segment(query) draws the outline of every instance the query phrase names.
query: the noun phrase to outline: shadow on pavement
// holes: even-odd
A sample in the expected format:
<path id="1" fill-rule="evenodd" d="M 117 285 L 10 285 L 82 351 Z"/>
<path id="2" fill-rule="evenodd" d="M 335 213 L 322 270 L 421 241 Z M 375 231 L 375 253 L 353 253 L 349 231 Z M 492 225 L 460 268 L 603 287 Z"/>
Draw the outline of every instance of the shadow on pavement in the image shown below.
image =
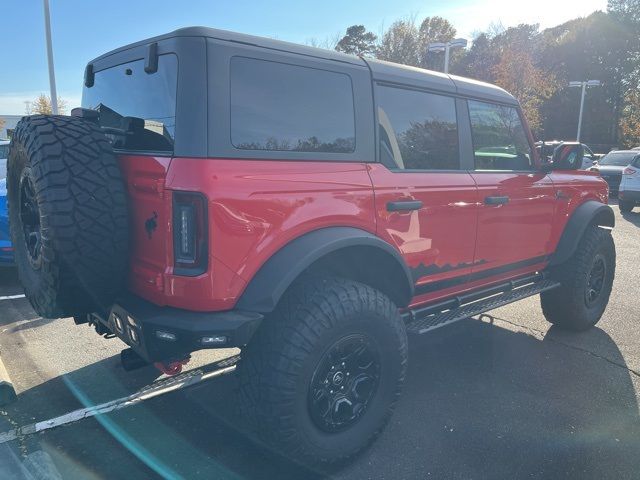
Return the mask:
<path id="1" fill-rule="evenodd" d="M 393 418 L 379 440 L 352 464 L 331 476 L 335 478 L 574 478 L 635 478 L 640 470 L 640 424 L 633 382 L 618 349 L 606 332 L 596 328 L 573 339 L 574 347 L 563 344 L 563 333 L 550 329 L 544 339 L 470 319 L 424 337 L 411 338 L 410 365 L 406 388 Z M 248 440 L 234 408 L 235 378 L 231 375 L 91 420 L 86 420 L 22 441 L 50 453 L 64 479 L 88 476 L 103 478 L 149 478 L 155 474 L 193 478 L 314 478 L 319 476 L 287 462 Z M 8 414 L 22 424 L 49 418 L 88 403 L 102 402 L 127 394 L 153 380 L 155 373 L 149 368 L 127 375 L 113 356 L 23 392 Z M 606 359 L 577 348 L 583 342 L 604 347 L 607 353 Z"/>

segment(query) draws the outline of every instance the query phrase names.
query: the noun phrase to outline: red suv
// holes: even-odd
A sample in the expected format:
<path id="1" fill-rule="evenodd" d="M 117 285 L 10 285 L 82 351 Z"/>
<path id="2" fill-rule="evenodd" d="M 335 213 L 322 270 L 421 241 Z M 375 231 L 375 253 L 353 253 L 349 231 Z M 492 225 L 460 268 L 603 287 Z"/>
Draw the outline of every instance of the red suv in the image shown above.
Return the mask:
<path id="1" fill-rule="evenodd" d="M 31 304 L 42 317 L 72 316 L 107 336 L 116 335 L 130 347 L 125 358 L 176 366 L 197 349 L 241 347 L 239 406 L 265 443 L 304 464 L 334 463 L 355 455 L 381 431 L 398 398 L 407 366 L 407 333 L 419 334 L 540 292 L 544 316 L 557 326 L 578 331 L 594 326 L 606 308 L 615 274 L 614 214 L 607 204 L 607 184 L 593 172 L 578 171 L 584 153 L 580 144 L 564 144 L 555 149 L 552 163 L 541 163 L 517 100 L 498 87 L 468 79 L 261 38 L 205 28 L 187 28 L 111 51 L 87 64 L 82 104 L 71 116 L 30 116 L 18 124 L 10 147 L 8 185 L 11 230 L 20 277 Z"/>

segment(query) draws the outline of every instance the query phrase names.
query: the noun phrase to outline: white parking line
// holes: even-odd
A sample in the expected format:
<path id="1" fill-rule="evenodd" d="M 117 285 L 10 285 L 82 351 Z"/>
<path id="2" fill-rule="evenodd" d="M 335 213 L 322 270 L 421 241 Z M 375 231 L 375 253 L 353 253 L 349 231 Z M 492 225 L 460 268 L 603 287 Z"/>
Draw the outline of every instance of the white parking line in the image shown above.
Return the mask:
<path id="1" fill-rule="evenodd" d="M 25 296 L 24 294 L 20 294 L 18 295 L 0 296 L 0 301 L 5 300 L 17 299 L 21 298 L 25 298 Z"/>
<path id="2" fill-rule="evenodd" d="M 0 434 L 0 445 L 22 437 L 95 416 L 126 408 L 163 394 L 184 388 L 209 379 L 229 373 L 235 370 L 238 356 L 234 356 L 216 363 L 220 366 L 232 364 L 213 371 L 206 372 L 202 369 L 196 369 L 174 377 L 170 377 L 153 383 L 131 395 L 97 405 L 76 410 L 51 419 L 30 424 L 4 432 Z"/>

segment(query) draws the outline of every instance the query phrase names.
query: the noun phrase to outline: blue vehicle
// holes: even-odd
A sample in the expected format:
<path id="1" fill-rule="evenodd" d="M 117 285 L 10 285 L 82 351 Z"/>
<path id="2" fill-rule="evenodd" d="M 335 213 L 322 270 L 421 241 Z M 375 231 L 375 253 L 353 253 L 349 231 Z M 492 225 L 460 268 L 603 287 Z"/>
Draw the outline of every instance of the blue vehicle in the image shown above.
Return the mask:
<path id="1" fill-rule="evenodd" d="M 10 240 L 8 219 L 6 187 L 6 178 L 0 178 L 0 267 L 9 266 L 13 266 L 14 260 L 14 251 Z"/>

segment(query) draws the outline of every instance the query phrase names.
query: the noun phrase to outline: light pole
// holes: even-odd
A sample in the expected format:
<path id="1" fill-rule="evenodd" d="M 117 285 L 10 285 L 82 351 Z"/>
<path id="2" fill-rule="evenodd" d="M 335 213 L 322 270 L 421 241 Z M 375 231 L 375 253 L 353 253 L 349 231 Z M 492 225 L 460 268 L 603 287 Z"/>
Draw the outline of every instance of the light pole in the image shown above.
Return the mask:
<path id="1" fill-rule="evenodd" d="M 584 104 L 586 88 L 593 86 L 600 86 L 601 82 L 598 80 L 588 80 L 584 81 L 573 81 L 569 83 L 569 87 L 582 87 L 579 114 L 577 132 L 577 142 L 580 142 L 582 120 Z"/>
<path id="2" fill-rule="evenodd" d="M 49 8 L 49 0 L 43 0 L 44 6 L 45 28 L 45 32 L 49 75 L 50 91 L 52 114 L 58 114 L 58 106 L 53 59 L 53 55 L 51 37 L 50 17 Z"/>
<path id="3" fill-rule="evenodd" d="M 428 45 L 427 50 L 429 52 L 445 52 L 444 69 L 444 73 L 449 73 L 449 67 L 450 49 L 460 47 L 465 48 L 467 45 L 467 40 L 462 38 L 458 38 L 444 43 L 442 42 L 432 43 Z"/>

